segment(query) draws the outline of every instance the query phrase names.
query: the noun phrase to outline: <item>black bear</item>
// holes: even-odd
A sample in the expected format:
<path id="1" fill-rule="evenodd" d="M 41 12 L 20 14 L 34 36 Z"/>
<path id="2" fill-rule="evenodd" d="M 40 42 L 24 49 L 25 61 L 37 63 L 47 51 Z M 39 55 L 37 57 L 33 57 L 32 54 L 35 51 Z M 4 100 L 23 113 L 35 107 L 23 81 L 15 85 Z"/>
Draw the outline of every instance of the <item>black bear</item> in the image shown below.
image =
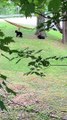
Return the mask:
<path id="1" fill-rule="evenodd" d="M 44 37 L 40 32 L 37 36 L 38 39 L 45 39 L 45 35 Z"/>
<path id="2" fill-rule="evenodd" d="M 41 35 L 36 36 L 39 38 L 37 39 L 45 39 L 45 37 Z"/>
<path id="3" fill-rule="evenodd" d="M 16 30 L 15 29 L 16 37 L 23 37 L 23 36 L 22 32 L 20 32 Z"/>

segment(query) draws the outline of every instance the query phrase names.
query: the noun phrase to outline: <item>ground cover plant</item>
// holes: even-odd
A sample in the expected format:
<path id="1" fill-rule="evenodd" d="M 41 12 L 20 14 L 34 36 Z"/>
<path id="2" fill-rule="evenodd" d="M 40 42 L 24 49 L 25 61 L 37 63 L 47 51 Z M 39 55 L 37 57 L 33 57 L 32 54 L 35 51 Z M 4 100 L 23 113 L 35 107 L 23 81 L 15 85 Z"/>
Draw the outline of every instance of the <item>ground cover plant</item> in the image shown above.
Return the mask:
<path id="1" fill-rule="evenodd" d="M 12 99 L 12 102 L 9 101 L 9 106 L 7 106 L 9 112 L 6 112 L 2 113 L 1 111 L 0 118 L 2 120 L 6 119 L 18 120 L 16 119 L 23 120 L 21 119 L 28 120 L 26 119 L 33 120 L 51 120 L 53 119 L 58 120 L 64 116 L 66 115 L 67 111 L 66 103 L 67 95 L 66 97 L 67 83 L 66 84 L 67 77 L 67 59 L 62 60 L 64 61 L 57 60 L 59 61 L 54 60 L 50 60 L 51 66 L 50 66 L 47 68 L 43 68 L 45 75 L 44 77 L 41 77 L 34 74 L 32 75 L 24 76 L 24 72 L 25 73 L 29 71 L 29 68 L 28 63 L 32 60 L 29 58 L 22 58 L 16 65 L 16 63 L 18 60 L 18 58 L 16 58 L 10 61 L 4 56 L 6 56 L 11 59 L 12 58 L 16 56 L 16 53 L 10 54 L 9 54 L 1 50 L 0 51 L 0 73 L 5 75 L 8 76 L 7 79 L 9 82 L 8 86 L 17 92 L 17 97 L 16 95 L 13 99 L 13 96 L 9 97 L 8 101 L 9 100 Z M 1 30 L 4 34 L 3 38 L 6 37 L 12 37 L 12 41 L 13 40 L 15 41 L 9 44 L 8 43 L 8 47 L 13 50 L 13 49 L 18 50 L 28 49 L 38 51 L 38 50 L 42 50 L 41 52 L 36 55 L 42 56 L 43 58 L 55 56 L 59 57 L 63 57 L 67 55 L 67 45 L 63 45 L 60 41 L 61 41 L 61 35 L 58 31 L 54 31 L 52 30 L 49 32 L 47 32 L 47 36 L 45 40 L 38 40 L 34 34 L 35 34 L 35 28 L 34 30 L 30 30 L 22 29 L 21 30 L 23 33 L 23 38 L 16 38 L 15 35 L 15 29 L 17 29 L 16 27 L 5 22 L 3 22 L 0 24 L 0 28 Z M 7 104 L 7 100 L 5 100 L 6 106 Z M 0 41 L 2 38 L 3 37 L 0 37 Z"/>

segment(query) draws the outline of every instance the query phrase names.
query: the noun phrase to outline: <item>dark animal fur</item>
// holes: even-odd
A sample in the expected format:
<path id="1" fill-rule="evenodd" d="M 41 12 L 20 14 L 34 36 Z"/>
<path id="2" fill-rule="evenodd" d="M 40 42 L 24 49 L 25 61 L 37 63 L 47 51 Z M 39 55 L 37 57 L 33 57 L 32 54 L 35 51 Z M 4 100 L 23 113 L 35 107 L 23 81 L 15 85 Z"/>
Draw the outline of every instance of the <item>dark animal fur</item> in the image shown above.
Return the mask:
<path id="1" fill-rule="evenodd" d="M 22 32 L 20 32 L 16 30 L 15 29 L 16 37 L 23 37 L 23 36 Z"/>
<path id="2" fill-rule="evenodd" d="M 39 38 L 37 39 L 45 39 L 45 37 L 41 35 L 36 36 Z"/>

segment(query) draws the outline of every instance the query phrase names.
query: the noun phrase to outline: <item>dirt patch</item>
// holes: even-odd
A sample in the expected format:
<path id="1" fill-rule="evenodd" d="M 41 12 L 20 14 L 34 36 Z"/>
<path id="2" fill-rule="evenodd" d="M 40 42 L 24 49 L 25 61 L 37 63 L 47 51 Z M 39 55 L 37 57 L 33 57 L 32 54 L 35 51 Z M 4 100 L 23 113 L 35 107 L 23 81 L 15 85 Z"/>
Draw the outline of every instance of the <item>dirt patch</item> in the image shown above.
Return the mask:
<path id="1" fill-rule="evenodd" d="M 38 101 L 36 93 L 33 91 L 30 92 L 28 87 L 24 85 L 16 84 L 14 85 L 10 84 L 9 87 L 10 88 L 18 93 L 12 100 L 15 105 L 20 105 L 24 106 L 25 105 L 26 106 L 31 105 L 37 103 L 39 103 L 39 101 Z M 20 92 L 21 90 L 21 94 Z"/>
<path id="2" fill-rule="evenodd" d="M 8 87 L 17 92 L 18 92 L 22 90 L 22 91 L 27 90 L 28 90 L 28 87 L 24 85 L 16 84 L 12 84 L 8 85 Z"/>
<path id="3" fill-rule="evenodd" d="M 27 94 L 16 95 L 18 96 L 14 97 L 12 101 L 16 104 L 19 104 L 27 106 L 30 105 L 37 103 L 39 103 L 39 101 L 38 101 L 36 96 L 35 93 L 25 93 Z"/>
<path id="4" fill-rule="evenodd" d="M 0 84 L 2 84 L 3 80 L 0 80 Z"/>

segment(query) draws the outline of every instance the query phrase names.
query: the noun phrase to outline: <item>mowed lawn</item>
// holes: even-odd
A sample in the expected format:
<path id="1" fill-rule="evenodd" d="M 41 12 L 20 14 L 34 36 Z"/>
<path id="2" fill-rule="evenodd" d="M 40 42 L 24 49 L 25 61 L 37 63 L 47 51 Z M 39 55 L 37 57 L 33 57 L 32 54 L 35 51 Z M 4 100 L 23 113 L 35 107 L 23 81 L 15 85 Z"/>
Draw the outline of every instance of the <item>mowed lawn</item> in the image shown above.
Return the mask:
<path id="1" fill-rule="evenodd" d="M 6 75 L 7 75 L 9 81 L 15 85 L 21 85 L 25 87 L 25 89 L 22 89 L 20 94 L 33 94 L 34 104 L 33 105 L 31 104 L 30 106 L 34 107 L 32 108 L 34 109 L 45 114 L 46 113 L 50 113 L 54 114 L 58 116 L 58 118 L 66 114 L 67 110 L 67 72 L 67 59 L 62 60 L 64 61 L 57 60 L 59 61 L 54 60 L 50 60 L 50 63 L 56 66 L 49 66 L 49 67 L 45 69 L 45 67 L 43 70 L 46 76 L 44 77 L 42 77 L 34 75 L 24 76 L 23 74 L 29 71 L 29 67 L 28 64 L 31 59 L 29 58 L 22 58 L 22 59 L 17 65 L 16 63 L 18 59 L 18 58 L 13 59 L 15 60 L 10 61 L 6 58 L 1 55 L 1 53 L 10 58 L 12 58 L 17 55 L 14 53 L 10 55 L 7 53 L 0 50 L 0 73 Z M 16 38 L 15 35 L 15 30 L 18 29 L 18 28 L 10 24 L 5 22 L 1 22 L 0 24 L 0 28 L 3 33 L 4 33 L 4 37 L 12 37 L 12 38 L 15 42 L 8 45 L 10 48 L 11 49 L 22 50 L 28 47 L 29 49 L 37 51 L 42 49 L 42 52 L 38 54 L 43 57 L 43 58 L 56 56 L 59 57 L 67 56 L 67 45 L 62 44 L 61 41 L 62 36 L 58 31 L 54 31 L 52 30 L 48 32 L 46 32 L 47 36 L 45 40 L 40 40 L 36 38 L 35 33 L 35 29 L 33 30 L 29 30 L 21 28 L 21 30 L 19 30 L 23 32 L 23 38 Z M 40 114 L 38 115 L 31 116 L 34 116 L 28 119 L 30 120 L 52 120 L 52 118 L 45 118 L 45 116 L 41 116 Z M 38 102 L 36 104 L 35 102 L 35 98 L 36 98 Z M 2 37 L 0 38 L 1 40 L 2 38 Z M 26 117 L 24 120 L 26 119 L 27 120 Z M 57 119 L 56 117 L 55 120 Z M 29 107 L 29 105 L 27 106 Z"/>

